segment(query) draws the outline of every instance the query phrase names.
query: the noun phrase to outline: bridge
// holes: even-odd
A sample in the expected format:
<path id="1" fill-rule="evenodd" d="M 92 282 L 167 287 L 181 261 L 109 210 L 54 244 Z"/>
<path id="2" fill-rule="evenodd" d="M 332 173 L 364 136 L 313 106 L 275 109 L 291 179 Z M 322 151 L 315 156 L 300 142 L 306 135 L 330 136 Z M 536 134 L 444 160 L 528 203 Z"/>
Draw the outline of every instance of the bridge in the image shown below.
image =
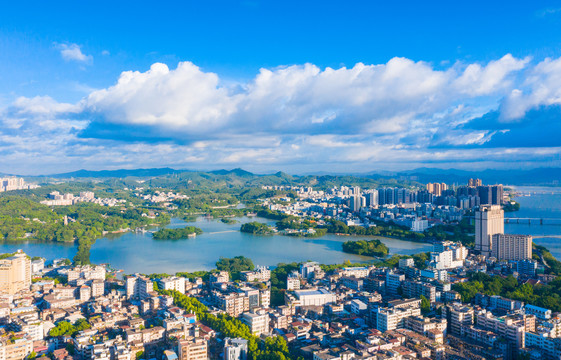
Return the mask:
<path id="1" fill-rule="evenodd" d="M 510 217 L 508 218 L 504 218 L 504 222 L 507 224 L 511 223 L 522 224 L 528 224 L 551 225 L 561 225 L 561 218 L 514 218 Z"/>

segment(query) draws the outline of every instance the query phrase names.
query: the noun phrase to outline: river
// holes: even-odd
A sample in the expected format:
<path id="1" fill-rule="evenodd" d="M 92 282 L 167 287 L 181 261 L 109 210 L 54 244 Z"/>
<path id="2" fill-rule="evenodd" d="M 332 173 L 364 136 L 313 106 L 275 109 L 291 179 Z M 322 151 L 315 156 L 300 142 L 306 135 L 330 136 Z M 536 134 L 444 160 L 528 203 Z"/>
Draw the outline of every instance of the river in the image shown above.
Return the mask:
<path id="1" fill-rule="evenodd" d="M 341 263 L 347 260 L 354 262 L 369 262 L 373 258 L 345 253 L 341 251 L 342 243 L 347 240 L 373 238 L 366 236 L 340 236 L 329 234 L 319 238 L 308 238 L 277 235 L 263 236 L 243 233 L 238 230 L 243 222 L 256 221 L 272 224 L 276 221 L 260 218 L 237 218 L 238 224 L 226 224 L 214 219 L 210 220 L 201 217 L 187 223 L 179 219 L 173 219 L 168 227 L 173 228 L 187 226 L 195 226 L 203 229 L 203 234 L 191 239 L 175 240 L 153 240 L 151 233 L 126 233 L 98 239 L 92 247 L 90 259 L 94 263 L 110 263 L 114 268 L 122 269 L 127 273 L 173 273 L 181 271 L 209 270 L 215 267 L 215 262 L 221 257 L 231 257 L 242 255 L 251 258 L 256 265 L 275 265 L 282 262 L 297 262 L 312 260 L 327 264 Z M 0 252 L 11 252 L 21 248 L 31 256 L 41 256 L 50 260 L 63 257 L 72 258 L 77 250 L 73 245 L 27 242 L 15 244 L 5 243 L 0 245 Z M 394 239 L 380 238 L 389 248 L 391 254 L 412 254 L 432 250 L 432 245 Z"/>
<path id="2" fill-rule="evenodd" d="M 521 196 L 516 196 L 515 200 L 520 203 L 520 210 L 516 212 L 505 213 L 505 217 L 518 218 L 546 218 L 561 219 L 561 187 L 512 186 Z M 518 224 L 514 223 L 505 224 L 505 233 L 522 234 L 532 235 L 534 243 L 544 246 L 550 250 L 557 259 L 561 259 L 561 223 L 540 225 L 537 221 L 531 224 L 525 223 Z"/>

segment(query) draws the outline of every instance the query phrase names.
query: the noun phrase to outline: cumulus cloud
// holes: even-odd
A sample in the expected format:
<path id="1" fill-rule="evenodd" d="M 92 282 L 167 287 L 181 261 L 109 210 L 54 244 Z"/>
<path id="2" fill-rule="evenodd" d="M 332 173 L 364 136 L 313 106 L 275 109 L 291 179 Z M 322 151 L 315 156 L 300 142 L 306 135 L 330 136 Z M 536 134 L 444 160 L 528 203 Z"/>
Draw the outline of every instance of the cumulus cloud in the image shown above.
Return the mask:
<path id="1" fill-rule="evenodd" d="M 84 103 L 85 110 L 97 115 L 103 121 L 108 123 L 153 126 L 160 128 L 198 133 L 221 126 L 236 109 L 235 98 L 229 96 L 227 90 L 218 86 L 219 79 L 216 74 L 203 72 L 196 66 L 189 62 L 183 62 L 175 69 L 170 71 L 167 65 L 159 63 L 152 65 L 150 69 L 144 73 L 131 71 L 123 72 L 114 86 L 93 92 L 88 96 Z"/>
<path id="2" fill-rule="evenodd" d="M 91 63 L 93 60 L 93 56 L 84 54 L 82 51 L 80 46 L 76 44 L 71 43 L 69 44 L 55 44 L 61 55 L 64 60 L 69 61 L 74 61 L 84 63 Z"/>
<path id="3" fill-rule="evenodd" d="M 561 58 L 554 59 L 546 58 L 531 69 L 527 73 L 524 81 L 519 88 L 512 89 L 509 95 L 505 100 L 502 107 L 502 118 L 508 121 L 516 120 L 524 116 L 528 110 L 544 105 L 557 105 L 561 104 Z"/>
<path id="4" fill-rule="evenodd" d="M 91 136 L 98 134 L 99 124 L 104 123 L 104 137 L 110 136 L 108 129 L 115 127 L 115 136 L 122 137 L 122 125 L 142 127 L 142 134 L 148 132 L 159 137 L 168 137 L 184 140 L 205 136 L 214 138 L 226 133 L 269 132 L 325 134 L 340 134 L 362 131 L 374 134 L 394 133 L 405 130 L 410 122 L 420 117 L 426 118 L 458 101 L 501 92 L 508 87 L 506 79 L 510 74 L 524 67 L 528 60 L 506 56 L 485 66 L 471 64 L 462 70 L 459 65 L 444 71 L 434 69 L 430 64 L 402 58 L 393 58 L 385 64 L 375 65 L 356 64 L 353 68 L 322 69 L 312 64 L 298 65 L 261 70 L 253 80 L 233 86 L 222 85 L 218 74 L 205 72 L 190 62 L 183 62 L 171 71 L 166 64 L 155 63 L 147 72 L 124 71 L 115 85 L 92 93 L 83 102 L 84 110 L 96 119 L 87 133 Z"/>
<path id="5" fill-rule="evenodd" d="M 478 64 L 470 64 L 455 82 L 460 92 L 473 95 L 484 95 L 489 94 L 501 88 L 508 88 L 513 82 L 507 77 L 514 72 L 523 69 L 531 58 L 519 59 L 514 58 L 510 53 L 498 60 L 489 62 L 485 67 Z"/>
<path id="6" fill-rule="evenodd" d="M 266 169 L 356 171 L 378 166 L 409 167 L 421 164 L 486 163 L 516 161 L 539 162 L 560 160 L 551 150 L 561 147 L 559 140 L 539 138 L 534 130 L 538 125 L 556 133 L 560 125 L 552 112 L 546 117 L 540 107 L 554 106 L 561 102 L 561 59 L 547 59 L 534 65 L 529 58 L 518 59 L 509 54 L 488 63 L 454 64 L 442 70 L 434 67 L 429 63 L 396 57 L 383 64 L 370 65 L 359 63 L 352 67 L 322 68 L 312 64 L 296 65 L 261 70 L 250 80 L 238 83 L 224 82 L 217 73 L 208 72 L 189 62 L 182 62 L 174 69 L 158 62 L 145 71 L 124 71 L 113 86 L 91 92 L 77 104 L 59 103 L 50 97 L 20 98 L 0 112 L 0 153 L 6 166 L 29 168 L 31 163 L 43 167 L 63 161 L 68 170 L 78 167 L 107 168 L 149 166 L 167 166 L 199 168 L 244 166 L 252 170 Z"/>

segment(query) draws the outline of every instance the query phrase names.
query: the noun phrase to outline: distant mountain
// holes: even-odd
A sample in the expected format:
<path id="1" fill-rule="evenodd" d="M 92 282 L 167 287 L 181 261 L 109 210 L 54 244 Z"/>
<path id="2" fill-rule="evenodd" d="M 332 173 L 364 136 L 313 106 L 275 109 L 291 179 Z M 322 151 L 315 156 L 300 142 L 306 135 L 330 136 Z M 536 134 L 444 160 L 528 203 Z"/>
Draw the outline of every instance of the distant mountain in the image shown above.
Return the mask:
<path id="1" fill-rule="evenodd" d="M 239 177 L 251 177 L 256 176 L 252 173 L 247 171 L 240 168 L 235 168 L 237 169 L 227 170 L 223 169 L 219 170 L 209 171 L 209 173 L 219 175 L 235 175 Z"/>
<path id="2" fill-rule="evenodd" d="M 149 169 L 127 169 L 94 171 L 81 169 L 77 171 L 58 174 L 48 175 L 48 177 L 57 178 L 113 178 L 136 177 L 151 177 L 179 173 L 187 172 L 187 170 L 178 170 L 170 168 L 151 168 Z"/>
<path id="3" fill-rule="evenodd" d="M 469 171 L 457 169 L 423 168 L 396 172 L 382 171 L 384 170 L 360 174 L 331 174 L 324 172 L 306 175 L 291 175 L 281 171 L 270 174 L 257 174 L 238 168 L 230 170 L 223 169 L 204 172 L 205 171 L 182 170 L 167 168 L 152 168 L 148 169 L 134 169 L 102 170 L 98 171 L 82 170 L 45 176 L 51 178 L 124 178 L 129 177 L 152 178 L 160 178 L 162 187 L 170 181 L 175 182 L 181 179 L 186 179 L 196 184 L 211 180 L 217 182 L 223 182 L 236 185 L 301 185 L 310 186 L 323 185 L 340 185 L 347 181 L 357 183 L 364 182 L 365 186 L 373 181 L 384 186 L 393 186 L 397 182 L 416 182 L 420 183 L 439 182 L 462 184 L 467 183 L 469 178 L 481 178 L 484 184 L 527 185 L 561 185 L 561 168 L 540 168 L 524 170 L 495 170 Z"/>

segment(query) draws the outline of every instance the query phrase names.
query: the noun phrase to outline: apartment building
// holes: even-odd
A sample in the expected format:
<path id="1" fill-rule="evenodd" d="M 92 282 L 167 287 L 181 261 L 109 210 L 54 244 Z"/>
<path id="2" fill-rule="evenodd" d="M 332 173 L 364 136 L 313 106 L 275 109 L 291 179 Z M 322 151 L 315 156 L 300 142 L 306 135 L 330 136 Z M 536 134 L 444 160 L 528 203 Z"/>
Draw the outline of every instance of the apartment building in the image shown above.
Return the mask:
<path id="1" fill-rule="evenodd" d="M 161 289 L 166 290 L 177 291 L 183 294 L 185 293 L 186 287 L 186 280 L 184 277 L 180 277 L 172 276 L 173 277 L 169 277 L 163 278 L 158 280 L 158 287 Z"/>
<path id="2" fill-rule="evenodd" d="M 128 299 L 132 299 L 143 300 L 148 298 L 152 295 L 153 291 L 153 284 L 150 279 L 140 275 L 136 275 L 134 276 L 130 276 L 126 278 L 126 295 Z"/>
<path id="3" fill-rule="evenodd" d="M 31 260 L 22 250 L 18 250 L 13 256 L 0 260 L 0 293 L 12 295 L 23 290 L 29 289 L 31 285 Z"/>
<path id="4" fill-rule="evenodd" d="M 269 334 L 269 315 L 265 312 L 259 312 L 257 313 L 244 313 L 241 317 L 241 321 L 248 326 L 251 330 L 252 334 L 258 336 L 262 334 Z"/>
<path id="5" fill-rule="evenodd" d="M 207 340 L 202 338 L 188 337 L 187 339 L 179 341 L 178 346 L 178 356 L 179 360 L 208 360 L 208 347 Z"/>
<path id="6" fill-rule="evenodd" d="M 499 260 L 524 260 L 532 258 L 532 236 L 528 235 L 504 234 L 494 234 L 492 242 L 492 250 L 491 255 Z"/>
<path id="7" fill-rule="evenodd" d="M 224 338 L 224 355 L 223 360 L 247 360 L 248 349 L 247 340 L 240 338 Z"/>

